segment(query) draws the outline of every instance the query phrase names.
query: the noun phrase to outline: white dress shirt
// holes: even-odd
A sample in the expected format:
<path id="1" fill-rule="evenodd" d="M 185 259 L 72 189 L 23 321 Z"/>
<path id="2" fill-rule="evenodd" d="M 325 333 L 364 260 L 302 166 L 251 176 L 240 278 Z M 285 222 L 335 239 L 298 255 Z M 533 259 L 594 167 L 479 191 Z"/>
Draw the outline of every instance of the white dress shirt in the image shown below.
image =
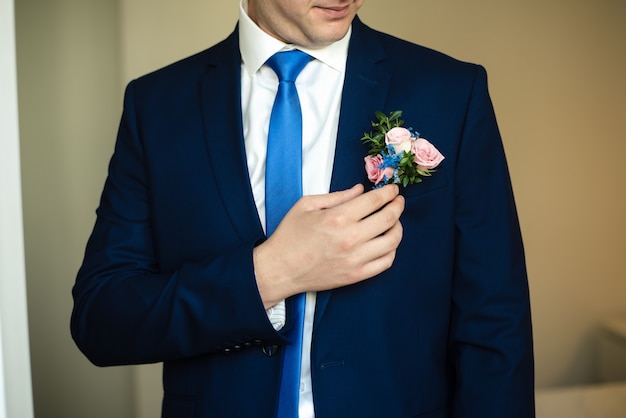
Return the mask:
<path id="1" fill-rule="evenodd" d="M 278 78 L 272 69 L 264 64 L 275 52 L 297 48 L 309 54 L 314 58 L 297 77 L 296 84 L 302 110 L 303 195 L 324 194 L 329 192 L 331 179 L 348 47 L 351 31 L 341 40 L 324 48 L 313 50 L 286 44 L 264 32 L 247 16 L 247 0 L 242 0 L 240 5 L 239 34 L 240 50 L 242 58 L 241 85 L 243 125 L 247 162 L 255 202 L 261 222 L 265 229 L 265 165 L 268 129 L 271 111 L 278 86 Z M 316 293 L 307 293 L 303 344 L 299 418 L 314 418 L 314 413 L 311 381 L 310 352 Z M 284 300 L 278 306 L 268 309 L 268 315 L 277 330 L 284 326 Z"/>

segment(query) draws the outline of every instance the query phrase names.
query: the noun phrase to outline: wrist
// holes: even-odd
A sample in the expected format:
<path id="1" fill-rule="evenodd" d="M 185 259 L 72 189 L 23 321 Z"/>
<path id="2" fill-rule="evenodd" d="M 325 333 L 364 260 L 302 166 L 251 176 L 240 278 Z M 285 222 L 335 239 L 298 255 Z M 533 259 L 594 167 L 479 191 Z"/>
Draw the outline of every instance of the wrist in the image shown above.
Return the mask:
<path id="1" fill-rule="evenodd" d="M 293 294 L 289 292 L 291 286 L 284 273 L 284 266 L 280 267 L 277 262 L 278 257 L 272 256 L 268 250 L 267 241 L 253 249 L 253 262 L 255 275 L 257 286 L 260 296 L 265 308 L 268 309 Z"/>

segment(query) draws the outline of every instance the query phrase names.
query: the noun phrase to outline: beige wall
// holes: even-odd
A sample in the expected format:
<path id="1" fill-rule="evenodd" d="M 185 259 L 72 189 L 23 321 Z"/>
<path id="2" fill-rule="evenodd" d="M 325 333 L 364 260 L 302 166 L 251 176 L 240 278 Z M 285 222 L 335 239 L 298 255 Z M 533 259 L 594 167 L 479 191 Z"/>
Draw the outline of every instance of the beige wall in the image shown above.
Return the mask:
<path id="1" fill-rule="evenodd" d="M 594 381 L 594 339 L 597 323 L 607 316 L 626 315 L 626 275 L 622 266 L 626 235 L 626 171 L 622 168 L 626 150 L 622 124 L 626 114 L 626 55 L 624 51 L 626 40 L 626 3 L 618 0 L 578 1 L 561 0 L 513 2 L 478 0 L 469 3 L 447 0 L 367 0 L 360 17 L 370 25 L 464 59 L 484 64 L 489 72 L 491 90 L 509 159 L 527 250 L 535 328 L 538 386 L 543 387 Z M 108 0 L 17 0 L 19 86 L 23 161 L 26 253 L 36 416 L 128 416 L 119 411 L 130 411 L 130 374 L 138 376 L 134 368 L 97 369 L 87 364 L 70 342 L 67 323 L 71 304 L 70 289 L 91 224 L 112 147 L 120 110 L 123 85 L 131 78 L 206 47 L 227 35 L 235 25 L 238 0 L 119 0 L 119 6 Z"/>
<path id="2" fill-rule="evenodd" d="M 121 98 L 119 86 L 118 9 L 116 2 L 104 0 L 16 0 L 18 78 L 22 163 L 26 267 L 31 345 L 31 353 L 35 416 L 39 418 L 124 418 L 132 416 L 131 371 L 125 368 L 98 369 L 86 362 L 69 337 L 69 319 L 72 303 L 70 291 L 82 254 L 88 233 L 95 219 L 94 211 L 105 176 L 107 160 L 111 152 L 117 128 Z"/>

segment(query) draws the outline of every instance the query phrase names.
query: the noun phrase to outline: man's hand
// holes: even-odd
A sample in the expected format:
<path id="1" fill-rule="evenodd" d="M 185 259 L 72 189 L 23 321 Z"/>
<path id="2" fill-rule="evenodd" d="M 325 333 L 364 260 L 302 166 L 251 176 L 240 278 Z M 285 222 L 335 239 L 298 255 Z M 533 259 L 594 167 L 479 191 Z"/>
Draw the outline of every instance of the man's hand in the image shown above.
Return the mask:
<path id="1" fill-rule="evenodd" d="M 307 196 L 300 199 L 287 214 L 269 239 L 254 250 L 254 265 L 260 294 L 266 307 L 272 306 L 281 300 L 298 293 L 331 289 L 349 285 L 372 277 L 390 268 L 395 258 L 395 254 L 402 237 L 402 228 L 399 219 L 404 209 L 404 199 L 399 193 L 399 188 L 395 185 L 386 186 L 364 193 L 363 185 L 357 185 L 350 189 L 325 195 Z"/>

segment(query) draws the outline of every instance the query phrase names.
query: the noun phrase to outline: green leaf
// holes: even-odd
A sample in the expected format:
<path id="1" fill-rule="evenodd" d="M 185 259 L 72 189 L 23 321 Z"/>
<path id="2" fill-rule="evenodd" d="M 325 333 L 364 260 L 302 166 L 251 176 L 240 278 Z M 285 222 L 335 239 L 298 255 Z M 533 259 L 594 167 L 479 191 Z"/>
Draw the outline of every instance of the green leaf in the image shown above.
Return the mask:
<path id="1" fill-rule="evenodd" d="M 397 111 L 392 111 L 389 116 L 389 119 L 394 120 L 395 118 L 395 120 L 399 119 L 402 115 L 403 112 L 399 110 L 395 110 Z"/>

